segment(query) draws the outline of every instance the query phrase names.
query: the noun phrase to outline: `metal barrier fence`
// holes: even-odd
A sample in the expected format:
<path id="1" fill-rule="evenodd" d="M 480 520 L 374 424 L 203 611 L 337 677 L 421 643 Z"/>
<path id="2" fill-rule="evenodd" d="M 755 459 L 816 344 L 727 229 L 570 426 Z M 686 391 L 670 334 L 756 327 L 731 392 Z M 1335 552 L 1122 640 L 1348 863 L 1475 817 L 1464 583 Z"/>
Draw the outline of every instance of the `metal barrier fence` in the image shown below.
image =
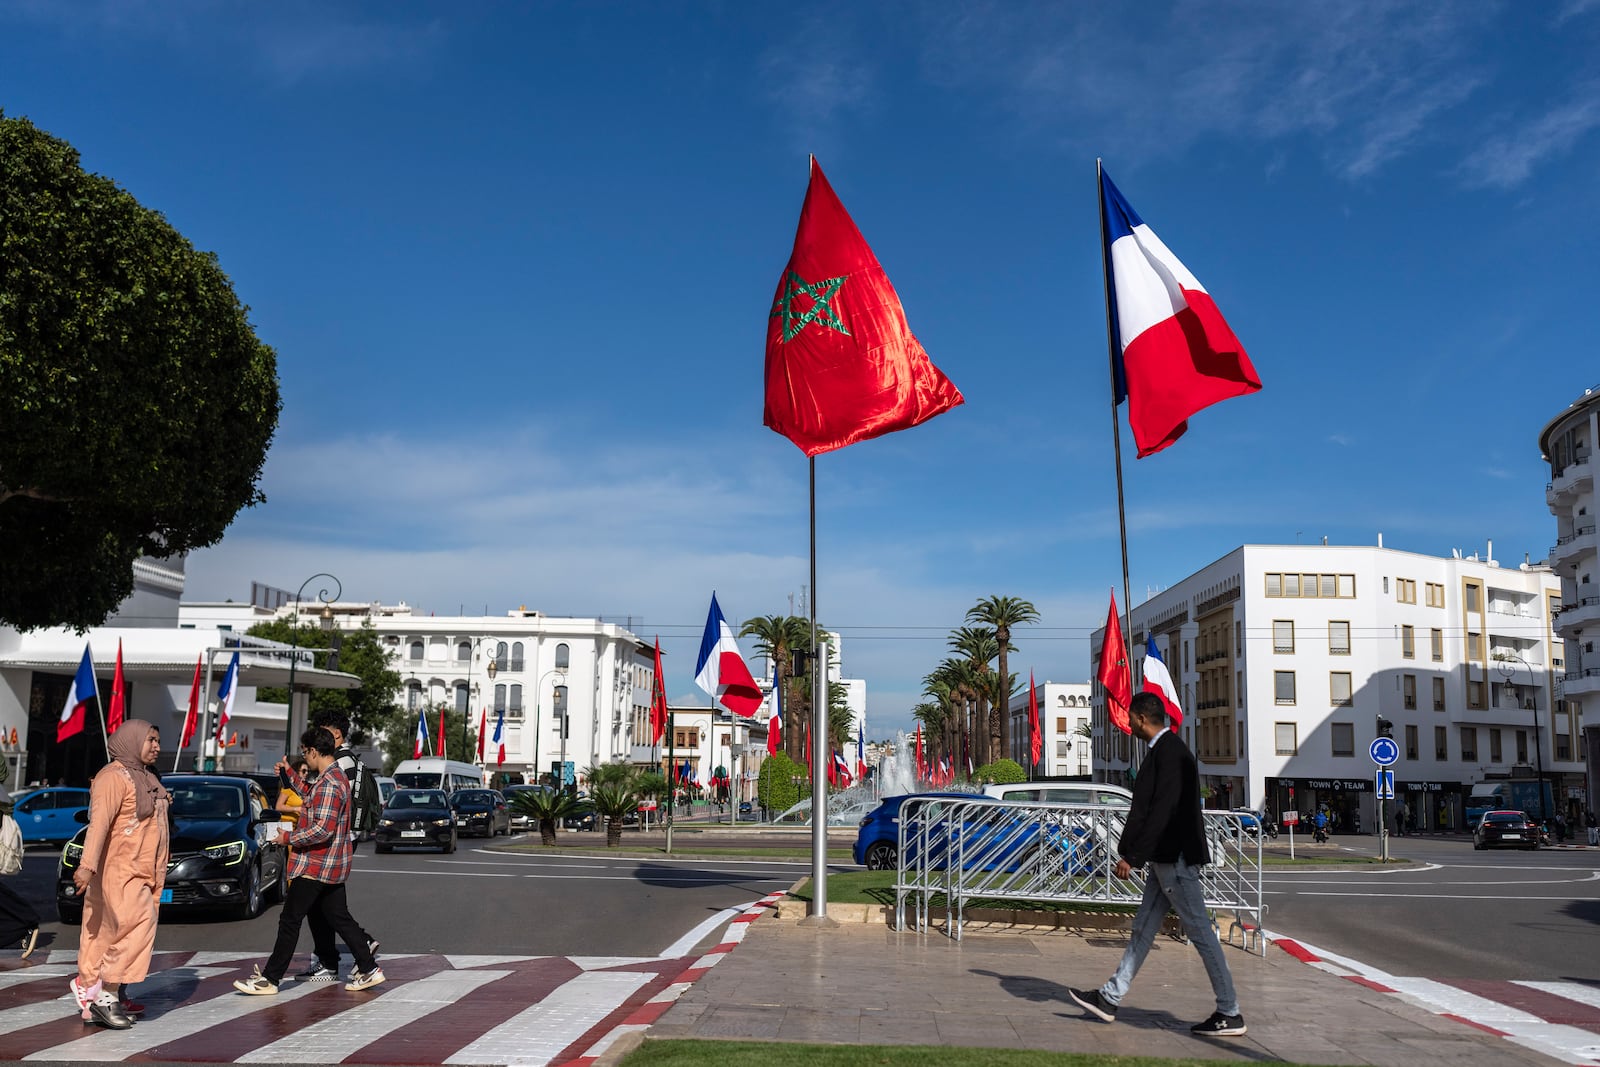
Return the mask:
<path id="1" fill-rule="evenodd" d="M 1116 848 L 1129 810 L 1123 807 L 1006 802 L 981 798 L 913 797 L 901 806 L 898 828 L 898 874 L 896 884 L 896 928 L 906 929 L 908 904 L 912 929 L 927 930 L 936 899 L 942 896 L 947 931 L 954 940 L 961 939 L 966 907 L 974 900 L 1138 904 L 1143 892 L 1143 873 L 1135 870 L 1128 879 L 1115 878 Z M 1231 943 L 1238 934 L 1247 950 L 1253 942 L 1265 953 L 1260 931 L 1265 914 L 1262 884 L 1262 844 L 1258 831 L 1246 829 L 1241 815 L 1207 810 L 1205 821 L 1212 862 L 1200 872 L 1205 902 L 1216 926 L 1220 910 L 1233 913 L 1232 925 L 1218 934 Z"/>

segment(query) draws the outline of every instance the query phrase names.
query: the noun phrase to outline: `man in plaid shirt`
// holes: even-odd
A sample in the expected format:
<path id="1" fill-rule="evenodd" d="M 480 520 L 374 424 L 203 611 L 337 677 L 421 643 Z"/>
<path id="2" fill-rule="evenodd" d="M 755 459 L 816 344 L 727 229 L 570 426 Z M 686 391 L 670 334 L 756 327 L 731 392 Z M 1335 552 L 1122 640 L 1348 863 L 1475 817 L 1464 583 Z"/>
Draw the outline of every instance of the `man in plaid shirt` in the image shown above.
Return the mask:
<path id="1" fill-rule="evenodd" d="M 337 765 L 335 740 L 327 728 L 315 727 L 301 735 L 302 754 L 317 778 L 305 800 L 298 825 L 286 837 L 291 850 L 289 866 L 290 883 L 282 906 L 276 943 L 264 968 L 258 966 L 250 978 L 233 983 L 242 994 L 275 995 L 291 961 L 307 914 L 317 910 L 349 948 L 357 966 L 345 988 L 357 992 L 385 982 L 360 927 L 348 912 L 344 884 L 351 867 L 352 851 L 349 828 L 351 801 L 349 781 Z"/>

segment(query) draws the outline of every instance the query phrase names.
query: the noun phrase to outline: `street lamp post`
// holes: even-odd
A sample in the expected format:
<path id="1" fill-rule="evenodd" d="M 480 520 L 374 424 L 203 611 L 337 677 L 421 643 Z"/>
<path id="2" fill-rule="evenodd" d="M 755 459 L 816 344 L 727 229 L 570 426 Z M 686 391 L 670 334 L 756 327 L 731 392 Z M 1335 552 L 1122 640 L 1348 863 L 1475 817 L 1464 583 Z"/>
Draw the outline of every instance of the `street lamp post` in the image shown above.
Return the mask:
<path id="1" fill-rule="evenodd" d="M 1503 651 L 1495 654 L 1496 669 L 1509 689 L 1513 683 L 1515 668 L 1513 660 L 1529 672 L 1531 693 L 1526 709 L 1531 712 L 1535 736 L 1535 752 L 1540 804 L 1541 826 L 1548 824 L 1549 815 L 1545 795 L 1542 761 L 1542 745 L 1537 717 L 1537 678 L 1533 667 L 1519 653 Z M 1517 699 L 1512 691 L 1512 701 Z"/>
<path id="2" fill-rule="evenodd" d="M 331 603 L 342 595 L 342 583 L 331 574 L 319 573 L 311 576 L 304 581 L 295 595 L 294 614 L 291 627 L 291 652 L 286 721 L 285 753 L 294 751 L 293 737 L 294 683 L 297 661 L 297 639 L 300 622 L 300 602 L 306 587 L 318 579 L 326 579 L 334 584 L 334 593 L 330 596 L 326 588 L 319 589 L 315 597 L 323 604 L 322 623 L 324 629 L 331 629 L 332 619 Z"/>
<path id="3" fill-rule="evenodd" d="M 546 671 L 541 675 L 534 695 L 535 707 L 534 744 L 532 763 L 532 768 L 536 784 L 539 777 L 539 759 L 540 729 L 542 706 L 542 697 L 545 681 L 553 676 L 565 677 L 567 669 L 557 667 Z M 556 695 L 552 689 L 552 705 Z"/>

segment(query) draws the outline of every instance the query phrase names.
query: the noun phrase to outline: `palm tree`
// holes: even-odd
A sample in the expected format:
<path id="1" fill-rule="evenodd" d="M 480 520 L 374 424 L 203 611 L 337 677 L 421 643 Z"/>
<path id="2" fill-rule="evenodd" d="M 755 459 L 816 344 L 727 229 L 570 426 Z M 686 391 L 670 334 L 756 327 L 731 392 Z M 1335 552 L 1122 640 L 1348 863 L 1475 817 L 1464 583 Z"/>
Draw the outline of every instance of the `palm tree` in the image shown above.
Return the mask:
<path id="1" fill-rule="evenodd" d="M 542 844 L 553 847 L 557 842 L 557 828 L 561 820 L 574 813 L 580 808 L 577 799 L 563 791 L 526 790 L 518 792 L 512 802 L 512 810 L 538 821 Z"/>
<path id="2" fill-rule="evenodd" d="M 1030 601 L 1008 596 L 989 596 L 978 601 L 965 615 L 969 622 L 978 622 L 993 628 L 998 645 L 998 672 L 1003 677 L 1009 676 L 1007 654 L 1010 649 L 1011 627 L 1018 625 L 1037 622 L 1041 616 Z M 1010 752 L 1010 740 L 1009 707 L 1000 716 L 1000 756 L 1008 756 Z"/>
<path id="3" fill-rule="evenodd" d="M 931 692 L 937 686 L 947 693 L 952 710 L 946 753 L 951 759 L 953 767 L 959 760 L 963 749 L 970 755 L 974 753 L 973 712 L 982 678 L 967 660 L 947 658 L 923 680 Z"/>
<path id="4" fill-rule="evenodd" d="M 748 619 L 740 629 L 740 637 L 755 637 L 755 650 L 776 665 L 782 686 L 785 720 L 783 724 L 785 749 L 792 759 L 803 759 L 803 740 L 802 727 L 809 714 L 809 703 L 802 694 L 798 679 L 792 677 L 793 653 L 811 648 L 811 630 L 809 621 L 801 617 L 773 615 Z"/>
<path id="5" fill-rule="evenodd" d="M 983 627 L 961 627 L 953 630 L 947 643 L 954 650 L 966 655 L 974 676 L 972 691 L 976 701 L 971 729 L 973 759 L 978 766 L 997 757 L 992 750 L 998 748 L 1000 741 L 993 718 L 990 696 L 989 663 L 998 655 L 999 649 L 994 631 Z"/>

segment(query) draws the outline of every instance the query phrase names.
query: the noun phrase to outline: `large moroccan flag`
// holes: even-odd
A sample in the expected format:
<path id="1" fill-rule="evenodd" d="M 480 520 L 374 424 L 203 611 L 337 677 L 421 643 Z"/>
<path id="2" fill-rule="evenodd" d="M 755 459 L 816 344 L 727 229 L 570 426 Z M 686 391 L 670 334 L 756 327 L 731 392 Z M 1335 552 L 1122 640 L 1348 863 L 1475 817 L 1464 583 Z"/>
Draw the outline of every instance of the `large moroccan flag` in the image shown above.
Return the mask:
<path id="1" fill-rule="evenodd" d="M 933 363 L 910 330 L 901 302 L 879 262 L 812 157 L 809 182 L 790 259 L 784 269 L 769 316 L 766 350 L 764 424 L 786 436 L 809 456 L 917 425 L 963 402 L 961 393 Z"/>
<path id="2" fill-rule="evenodd" d="M 1106 691 L 1106 704 L 1110 722 L 1124 733 L 1131 733 L 1128 711 L 1132 696 L 1131 672 L 1128 662 L 1113 589 L 1111 593 L 1109 611 L 1096 676 Z"/>

